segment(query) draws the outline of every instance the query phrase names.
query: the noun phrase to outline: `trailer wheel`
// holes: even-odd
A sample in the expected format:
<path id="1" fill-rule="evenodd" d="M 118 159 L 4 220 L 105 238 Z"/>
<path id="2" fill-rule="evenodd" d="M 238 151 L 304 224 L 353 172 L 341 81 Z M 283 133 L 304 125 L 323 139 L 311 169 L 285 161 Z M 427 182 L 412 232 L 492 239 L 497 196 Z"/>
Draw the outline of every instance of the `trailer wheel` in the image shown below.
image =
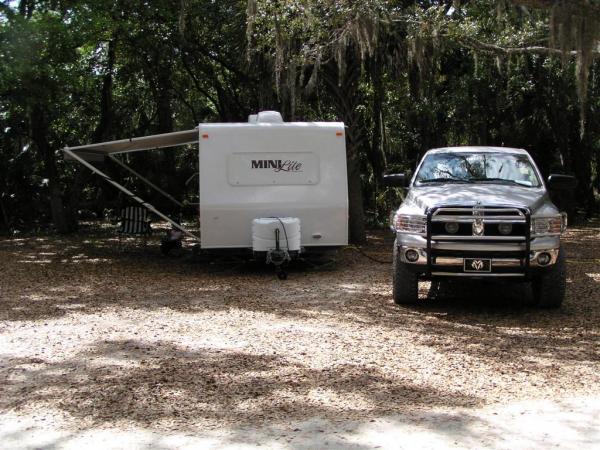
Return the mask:
<path id="1" fill-rule="evenodd" d="M 398 251 L 398 247 L 395 242 L 393 253 L 393 299 L 395 304 L 412 304 L 417 302 L 418 298 L 418 276 L 416 272 L 410 271 L 400 259 L 400 255 Z"/>
<path id="2" fill-rule="evenodd" d="M 559 249 L 559 254 L 556 263 L 545 273 L 534 278 L 532 282 L 532 286 L 534 305 L 543 308 L 559 308 L 564 300 L 566 289 L 566 268 L 564 252 L 561 245 Z"/>

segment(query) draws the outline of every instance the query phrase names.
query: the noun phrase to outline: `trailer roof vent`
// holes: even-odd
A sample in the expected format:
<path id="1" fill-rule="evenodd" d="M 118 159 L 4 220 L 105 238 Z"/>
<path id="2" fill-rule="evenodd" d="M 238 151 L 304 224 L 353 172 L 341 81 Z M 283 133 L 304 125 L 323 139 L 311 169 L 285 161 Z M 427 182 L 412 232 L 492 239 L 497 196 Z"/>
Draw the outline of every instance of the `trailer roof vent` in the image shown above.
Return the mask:
<path id="1" fill-rule="evenodd" d="M 284 123 L 281 114 L 277 111 L 260 111 L 256 116 L 255 123 Z M 253 124 L 253 117 L 252 114 L 249 118 L 249 122 Z"/>

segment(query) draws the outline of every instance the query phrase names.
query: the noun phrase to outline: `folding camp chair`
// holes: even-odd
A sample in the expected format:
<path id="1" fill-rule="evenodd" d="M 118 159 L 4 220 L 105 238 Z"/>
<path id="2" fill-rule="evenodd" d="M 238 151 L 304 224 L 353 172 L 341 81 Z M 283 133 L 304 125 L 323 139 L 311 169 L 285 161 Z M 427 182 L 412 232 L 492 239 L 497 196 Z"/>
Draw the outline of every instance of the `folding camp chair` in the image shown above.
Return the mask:
<path id="1" fill-rule="evenodd" d="M 136 206 L 127 206 L 129 207 L 122 208 L 120 216 L 120 225 L 117 231 L 119 238 L 119 245 L 121 246 L 123 236 L 131 236 L 135 237 L 140 236 L 144 238 L 144 245 L 147 245 L 147 239 L 152 233 L 151 220 L 148 216 L 148 212 L 144 207 Z"/>

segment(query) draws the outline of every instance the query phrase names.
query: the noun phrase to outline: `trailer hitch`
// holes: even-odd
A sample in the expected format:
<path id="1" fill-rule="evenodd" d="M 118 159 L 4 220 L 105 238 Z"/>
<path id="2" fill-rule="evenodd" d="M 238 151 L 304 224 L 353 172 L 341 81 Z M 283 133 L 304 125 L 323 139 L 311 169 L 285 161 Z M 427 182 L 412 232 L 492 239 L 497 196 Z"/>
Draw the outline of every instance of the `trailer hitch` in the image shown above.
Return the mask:
<path id="1" fill-rule="evenodd" d="M 277 227 L 275 230 L 275 242 L 276 248 L 268 251 L 266 257 L 266 263 L 274 265 L 277 276 L 281 281 L 287 279 L 287 274 L 283 267 L 287 262 L 291 260 L 290 256 L 288 251 L 280 248 L 280 232 Z"/>

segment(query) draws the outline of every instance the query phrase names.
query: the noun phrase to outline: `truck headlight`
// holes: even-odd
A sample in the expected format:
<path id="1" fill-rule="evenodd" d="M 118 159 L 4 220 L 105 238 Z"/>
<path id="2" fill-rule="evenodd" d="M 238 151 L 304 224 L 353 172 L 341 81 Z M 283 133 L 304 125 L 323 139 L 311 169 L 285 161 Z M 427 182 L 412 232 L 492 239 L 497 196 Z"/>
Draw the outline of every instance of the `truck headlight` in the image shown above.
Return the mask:
<path id="1" fill-rule="evenodd" d="M 459 224 L 456 222 L 447 222 L 444 227 L 447 233 L 448 232 L 450 234 L 454 234 L 458 232 L 459 228 Z"/>
<path id="2" fill-rule="evenodd" d="M 545 235 L 559 235 L 563 233 L 566 228 L 566 214 L 562 214 L 562 215 L 551 217 L 533 218 L 531 225 L 531 233 L 538 236 Z"/>
<path id="3" fill-rule="evenodd" d="M 512 223 L 504 222 L 498 224 L 498 229 L 501 235 L 509 235 L 512 231 Z"/>
<path id="4" fill-rule="evenodd" d="M 408 215 L 398 214 L 394 216 L 394 227 L 397 232 L 419 234 L 426 234 L 426 217 L 419 215 Z"/>

